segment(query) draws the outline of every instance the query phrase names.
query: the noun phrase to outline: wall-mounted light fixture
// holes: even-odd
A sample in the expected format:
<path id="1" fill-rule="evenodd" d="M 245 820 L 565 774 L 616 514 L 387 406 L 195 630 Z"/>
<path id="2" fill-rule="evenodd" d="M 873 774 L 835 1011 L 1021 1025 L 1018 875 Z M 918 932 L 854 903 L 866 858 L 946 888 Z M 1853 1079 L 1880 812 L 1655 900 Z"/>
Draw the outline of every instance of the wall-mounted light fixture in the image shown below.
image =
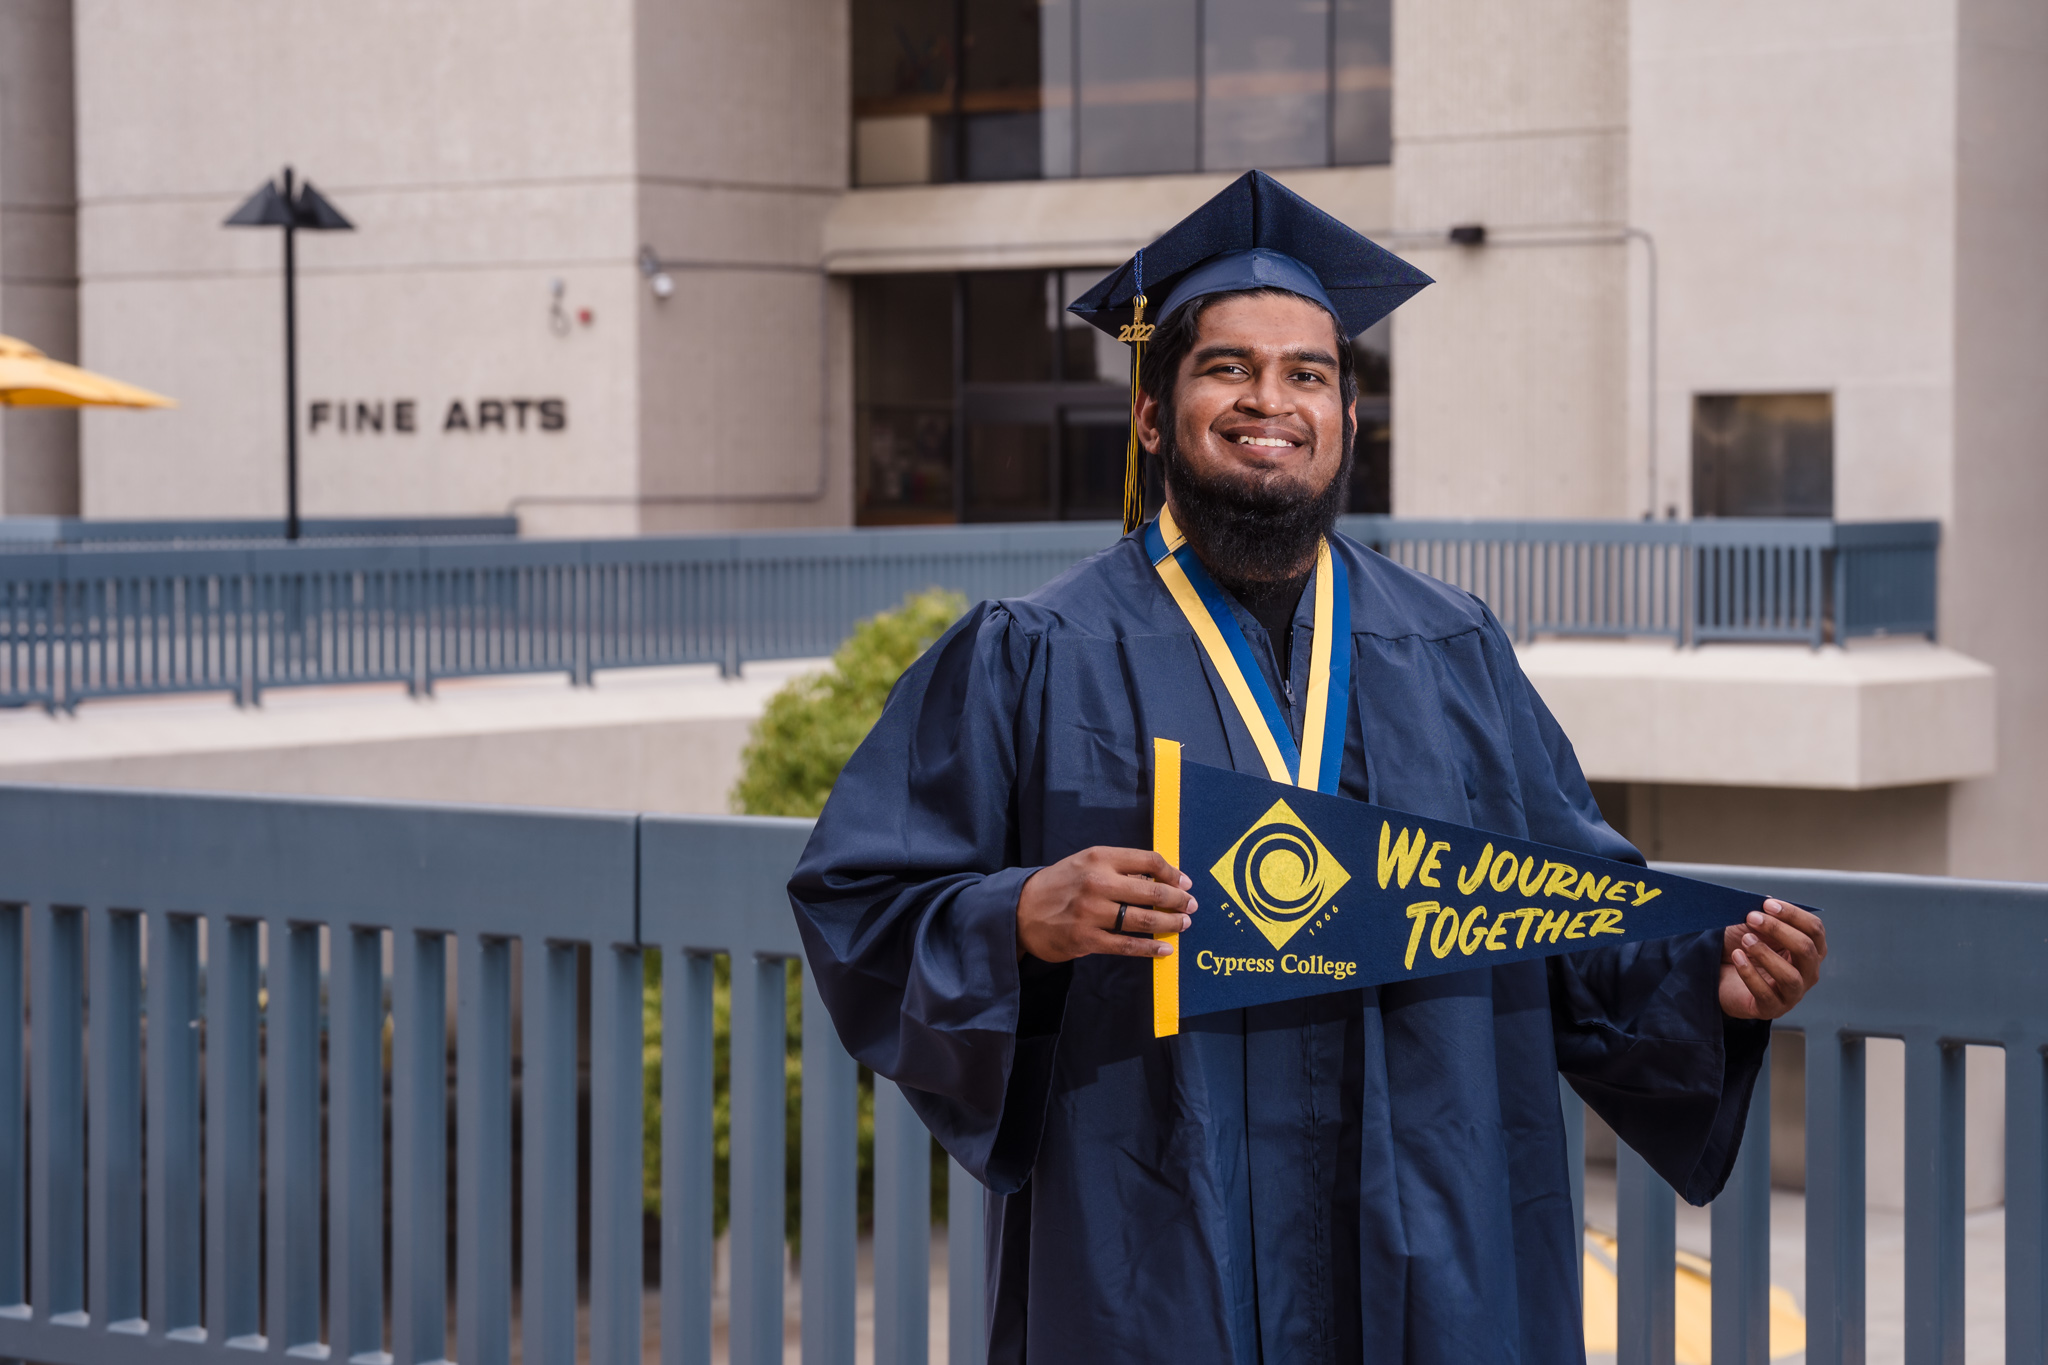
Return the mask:
<path id="1" fill-rule="evenodd" d="M 666 300 L 675 293 L 675 283 L 673 277 L 664 269 L 660 260 L 651 246 L 643 245 L 639 253 L 638 264 L 640 271 L 648 281 L 651 290 L 657 300 Z"/>

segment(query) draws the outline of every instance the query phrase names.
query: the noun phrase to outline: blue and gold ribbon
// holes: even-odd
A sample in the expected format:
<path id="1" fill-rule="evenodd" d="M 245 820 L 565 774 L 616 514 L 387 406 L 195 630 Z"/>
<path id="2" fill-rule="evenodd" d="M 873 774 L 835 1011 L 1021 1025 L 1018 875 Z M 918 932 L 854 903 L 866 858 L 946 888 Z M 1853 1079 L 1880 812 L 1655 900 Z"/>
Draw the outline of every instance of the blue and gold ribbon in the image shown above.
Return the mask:
<path id="1" fill-rule="evenodd" d="M 1319 545 L 1314 573 L 1314 623 L 1302 740 L 1298 749 L 1286 714 L 1271 691 L 1221 587 L 1210 576 L 1176 524 L 1169 509 L 1146 529 L 1146 547 L 1156 571 L 1190 624 L 1248 730 L 1272 781 L 1332 793 L 1338 790 L 1349 705 L 1351 649 L 1348 584 L 1342 563 L 1324 539 Z"/>

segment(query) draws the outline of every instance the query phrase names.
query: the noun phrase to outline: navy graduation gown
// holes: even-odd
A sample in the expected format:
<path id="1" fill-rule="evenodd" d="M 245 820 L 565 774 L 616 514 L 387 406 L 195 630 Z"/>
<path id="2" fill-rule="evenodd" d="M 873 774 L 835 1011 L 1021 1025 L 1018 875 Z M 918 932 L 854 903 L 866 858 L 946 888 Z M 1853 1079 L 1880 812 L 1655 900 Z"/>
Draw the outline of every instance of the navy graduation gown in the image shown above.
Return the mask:
<path id="1" fill-rule="evenodd" d="M 1189 760 L 1264 774 L 1249 733 L 1134 535 L 1027 597 L 976 606 L 910 669 L 834 789 L 789 888 L 812 972 L 846 1047 L 868 1067 L 897 1081 L 940 1142 L 987 1187 L 990 1361 L 1443 1362 L 1580 1362 L 1579 1263 L 1556 1077 L 1559 1073 L 1689 1201 L 1710 1200 L 1730 1171 L 1769 1028 L 1726 1019 L 1718 1007 L 1719 934 L 1617 947 L 1191 1019 L 1177 1038 L 1152 1038 L 1148 960 L 1096 955 L 1058 966 L 1017 958 L 1014 908 L 1032 871 L 1093 845 L 1149 847 L 1151 738 L 1180 740 Z M 1642 860 L 1600 817 L 1567 741 L 1520 671 L 1507 636 L 1478 600 L 1337 536 L 1350 577 L 1353 690 L 1340 790 L 1362 800 L 1615 859 Z M 1295 615 L 1293 658 L 1306 673 L 1314 586 Z M 1240 614 L 1257 653 L 1265 632 Z"/>

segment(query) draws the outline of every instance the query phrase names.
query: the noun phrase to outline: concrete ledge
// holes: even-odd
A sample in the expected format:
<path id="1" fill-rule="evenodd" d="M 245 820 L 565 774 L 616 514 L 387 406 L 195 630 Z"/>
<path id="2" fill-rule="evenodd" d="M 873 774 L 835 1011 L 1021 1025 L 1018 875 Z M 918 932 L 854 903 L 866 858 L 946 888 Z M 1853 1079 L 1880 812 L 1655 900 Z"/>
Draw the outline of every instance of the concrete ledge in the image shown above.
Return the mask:
<path id="1" fill-rule="evenodd" d="M 823 664 L 815 660 L 751 665 L 743 678 L 723 681 L 711 667 L 600 672 L 595 688 L 571 688 L 560 674 L 444 681 L 431 700 L 414 701 L 395 685 L 274 690 L 259 708 L 237 710 L 223 694 L 91 701 L 72 716 L 49 717 L 38 711 L 0 712 L 0 781 L 80 784 L 691 813 L 724 813 L 750 727 L 770 695 L 790 677 Z"/>
<path id="2" fill-rule="evenodd" d="M 1519 649 L 1522 666 L 1573 742 L 1588 779 L 1600 781 L 1851 790 L 1961 781 L 1990 775 L 1995 769 L 1995 679 L 1989 665 L 1923 641 L 1852 642 L 1849 648 L 1720 644 L 1684 651 L 1656 642 L 1538 641 Z"/>
<path id="3" fill-rule="evenodd" d="M 895 187 L 854 190 L 837 199 L 824 219 L 826 269 L 839 274 L 935 270 L 1105 267 L 1120 263 L 1238 177 L 1232 173 Z M 1275 177 L 1354 228 L 1384 233 L 1392 220 L 1392 176 L 1390 166 L 1292 169 Z"/>

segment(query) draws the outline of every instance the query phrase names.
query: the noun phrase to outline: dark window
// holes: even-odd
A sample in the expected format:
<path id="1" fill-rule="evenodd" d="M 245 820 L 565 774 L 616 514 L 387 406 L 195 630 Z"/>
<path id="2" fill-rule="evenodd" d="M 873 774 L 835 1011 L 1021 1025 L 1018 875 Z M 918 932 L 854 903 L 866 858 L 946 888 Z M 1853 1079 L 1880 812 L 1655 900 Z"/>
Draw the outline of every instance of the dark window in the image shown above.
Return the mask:
<path id="1" fill-rule="evenodd" d="M 869 276 L 855 279 L 856 522 L 865 525 L 964 520 L 1113 519 L 1120 515 L 1129 415 L 1129 348 L 1064 310 L 1103 273 L 1092 269 Z M 1384 322 L 1354 341 L 1360 379 L 1356 460 L 1348 508 L 1359 513 L 1388 511 L 1388 330 Z M 1150 475 L 1148 506 L 1159 505 L 1156 471 Z"/>
<path id="2" fill-rule="evenodd" d="M 1390 5 L 1387 0 L 1334 0 L 1332 58 L 1332 161 L 1336 164 L 1384 164 L 1390 161 L 1392 72 Z"/>
<path id="3" fill-rule="evenodd" d="M 854 282 L 856 375 L 855 381 L 856 521 L 867 526 L 956 520 L 954 425 L 956 418 L 951 277 L 942 274 L 858 277 Z"/>
<path id="4" fill-rule="evenodd" d="M 1832 395 L 1826 393 L 1695 395 L 1693 417 L 1693 512 L 1700 517 L 1831 517 L 1833 513 Z"/>
<path id="5" fill-rule="evenodd" d="M 1391 509 L 1390 323 L 1384 319 L 1353 340 L 1358 386 L 1356 433 L 1354 443 L 1354 465 L 1348 510 L 1354 513 L 1388 513 Z"/>
<path id="6" fill-rule="evenodd" d="M 955 0 L 853 0 L 854 183 L 870 185 L 1376 164 L 1390 160 L 1390 0 Z"/>

